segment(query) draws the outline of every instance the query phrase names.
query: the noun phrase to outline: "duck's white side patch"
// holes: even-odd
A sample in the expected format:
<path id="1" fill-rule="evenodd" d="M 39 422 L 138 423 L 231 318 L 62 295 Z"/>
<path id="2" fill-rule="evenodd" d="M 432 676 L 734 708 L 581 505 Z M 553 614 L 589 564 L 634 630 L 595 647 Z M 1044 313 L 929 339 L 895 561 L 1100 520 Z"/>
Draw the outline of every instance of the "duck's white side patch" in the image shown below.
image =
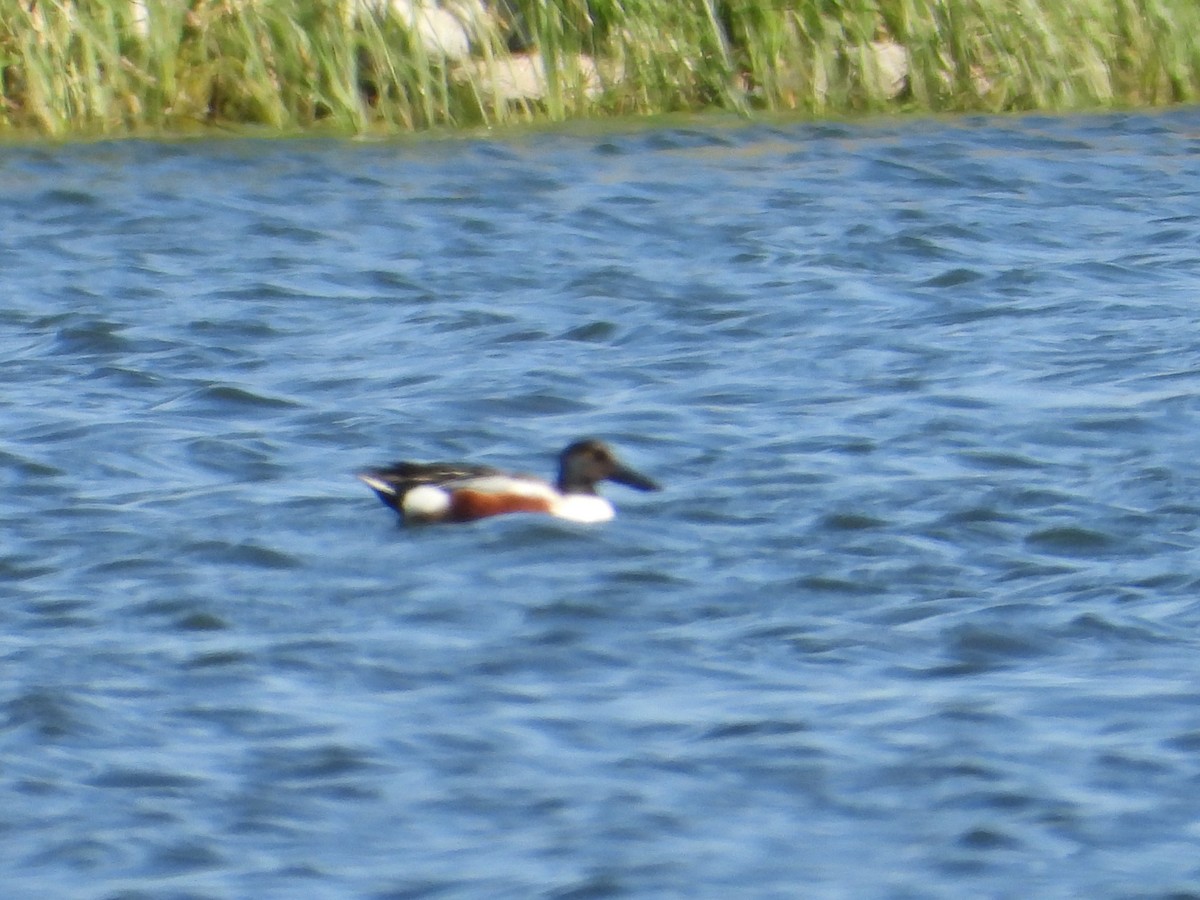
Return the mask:
<path id="1" fill-rule="evenodd" d="M 403 513 L 406 519 L 415 520 L 436 520 L 444 516 L 449 510 L 451 503 L 451 498 L 449 493 L 441 488 L 433 485 L 419 485 L 409 490 L 404 496 L 402 506 Z"/>
<path id="2" fill-rule="evenodd" d="M 557 500 L 551 510 L 552 515 L 575 522 L 588 524 L 609 521 L 614 517 L 614 509 L 610 502 L 601 496 L 590 494 L 565 494 Z"/>

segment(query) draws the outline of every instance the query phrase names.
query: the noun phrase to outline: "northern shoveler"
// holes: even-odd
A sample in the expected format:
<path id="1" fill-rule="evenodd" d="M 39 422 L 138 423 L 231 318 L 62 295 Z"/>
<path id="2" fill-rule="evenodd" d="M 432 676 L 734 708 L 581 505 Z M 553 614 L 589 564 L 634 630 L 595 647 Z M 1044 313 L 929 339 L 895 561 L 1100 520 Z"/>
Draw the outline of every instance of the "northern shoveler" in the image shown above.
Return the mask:
<path id="1" fill-rule="evenodd" d="M 656 483 L 621 463 L 607 445 L 596 439 L 573 442 L 560 453 L 558 479 L 554 485 L 532 476 L 509 473 L 491 467 L 465 464 L 438 462 L 426 463 L 400 462 L 359 473 L 357 477 L 369 486 L 385 505 L 399 512 L 408 523 L 465 522 L 511 512 L 537 512 L 585 524 L 606 521 L 614 517 L 613 505 L 596 493 L 597 482 L 607 479 L 644 491 L 660 490 Z"/>

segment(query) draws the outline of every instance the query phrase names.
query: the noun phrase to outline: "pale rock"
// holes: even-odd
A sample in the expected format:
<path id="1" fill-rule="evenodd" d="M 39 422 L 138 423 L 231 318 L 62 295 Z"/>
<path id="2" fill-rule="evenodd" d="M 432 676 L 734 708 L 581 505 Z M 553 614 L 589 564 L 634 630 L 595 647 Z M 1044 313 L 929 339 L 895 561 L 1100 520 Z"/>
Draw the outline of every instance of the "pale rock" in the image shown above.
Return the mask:
<path id="1" fill-rule="evenodd" d="M 876 40 L 869 45 L 873 55 L 878 88 L 890 99 L 894 99 L 904 91 L 908 81 L 909 67 L 907 49 L 902 45 L 892 40 Z"/>
<path id="2" fill-rule="evenodd" d="M 462 61 L 469 57 L 473 39 L 483 38 L 495 25 L 481 0 L 448 0 L 440 4 L 427 0 L 347 0 L 347 17 L 353 21 L 362 16 L 394 16 L 415 36 L 427 55 L 452 61 Z"/>
<path id="3" fill-rule="evenodd" d="M 473 60 L 456 70 L 455 77 L 458 82 L 471 82 L 487 99 L 514 103 L 544 101 L 548 95 L 550 88 L 544 57 L 536 52 Z M 565 96 L 573 95 L 577 88 L 586 99 L 596 99 L 603 91 L 603 83 L 595 61 L 590 56 L 580 55 L 563 59 L 558 68 L 559 88 Z"/>

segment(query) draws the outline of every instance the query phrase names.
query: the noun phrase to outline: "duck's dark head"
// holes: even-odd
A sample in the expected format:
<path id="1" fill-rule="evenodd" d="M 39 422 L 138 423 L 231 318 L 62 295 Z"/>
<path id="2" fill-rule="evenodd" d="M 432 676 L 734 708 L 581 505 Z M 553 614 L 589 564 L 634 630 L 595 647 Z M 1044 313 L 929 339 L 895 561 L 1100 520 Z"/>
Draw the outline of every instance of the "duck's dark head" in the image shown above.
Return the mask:
<path id="1" fill-rule="evenodd" d="M 604 442 L 594 439 L 587 439 L 573 443 L 564 449 L 560 455 L 557 488 L 562 493 L 581 493 L 594 494 L 596 484 L 603 480 L 613 481 L 644 491 L 656 491 L 661 489 L 658 484 L 620 462 L 611 449 Z"/>

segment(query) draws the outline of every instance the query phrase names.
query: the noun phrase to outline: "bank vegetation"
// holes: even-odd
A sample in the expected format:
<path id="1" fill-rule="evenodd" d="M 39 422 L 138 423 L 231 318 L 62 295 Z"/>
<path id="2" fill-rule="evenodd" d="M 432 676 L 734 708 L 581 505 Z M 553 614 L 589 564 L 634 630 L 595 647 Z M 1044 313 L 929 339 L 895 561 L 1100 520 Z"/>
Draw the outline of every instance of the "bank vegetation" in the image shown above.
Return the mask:
<path id="1" fill-rule="evenodd" d="M 1200 93 L 1200 4 L 1195 0 L 0 0 L 0 131 L 35 130 L 47 135 L 157 133 L 217 128 L 371 133 L 537 120 L 721 109 L 749 113 L 760 110 L 822 116 L 887 111 L 1006 111 L 1148 106 L 1194 101 Z"/>

